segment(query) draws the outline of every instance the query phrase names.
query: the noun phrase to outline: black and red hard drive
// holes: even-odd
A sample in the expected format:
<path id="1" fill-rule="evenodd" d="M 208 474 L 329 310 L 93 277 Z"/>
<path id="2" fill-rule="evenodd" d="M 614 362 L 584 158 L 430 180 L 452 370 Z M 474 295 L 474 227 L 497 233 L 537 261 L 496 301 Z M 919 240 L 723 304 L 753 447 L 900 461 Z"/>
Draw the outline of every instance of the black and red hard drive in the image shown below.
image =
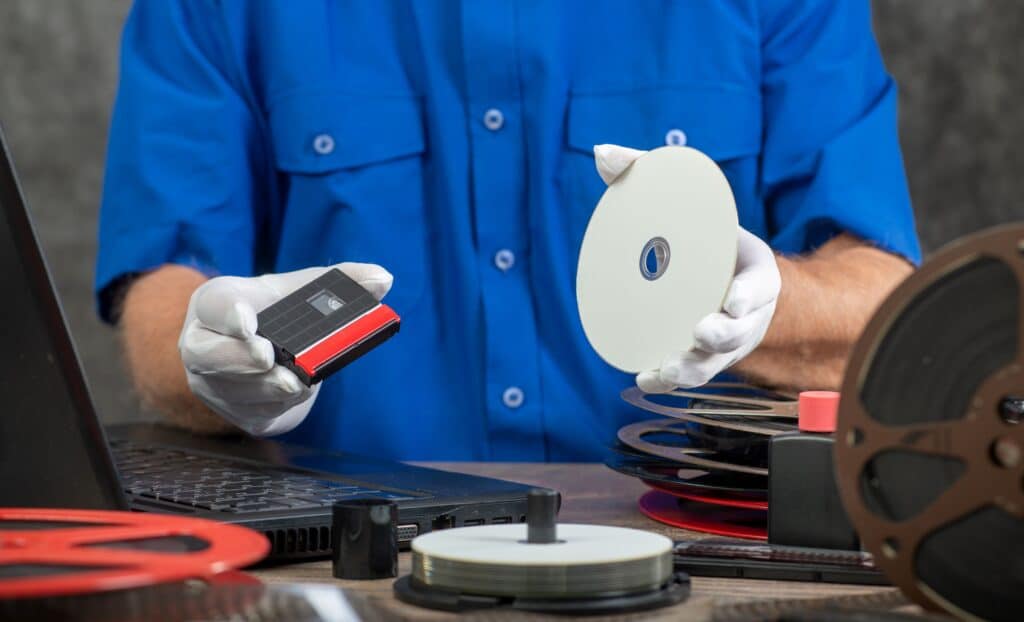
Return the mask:
<path id="1" fill-rule="evenodd" d="M 333 269 L 258 313 L 258 334 L 273 343 L 277 362 L 291 370 L 308 386 L 319 382 L 361 356 L 398 332 L 401 318 L 389 307 L 381 303 L 368 291 L 338 269 Z"/>

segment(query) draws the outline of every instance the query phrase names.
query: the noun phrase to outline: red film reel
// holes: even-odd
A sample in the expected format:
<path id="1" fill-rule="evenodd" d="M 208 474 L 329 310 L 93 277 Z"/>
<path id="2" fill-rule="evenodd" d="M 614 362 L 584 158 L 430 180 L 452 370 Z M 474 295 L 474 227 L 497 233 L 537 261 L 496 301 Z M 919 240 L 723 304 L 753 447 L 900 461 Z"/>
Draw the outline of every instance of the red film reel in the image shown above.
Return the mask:
<path id="1" fill-rule="evenodd" d="M 721 496 L 709 494 L 699 494 L 692 492 L 687 488 L 669 483 L 644 479 L 644 483 L 651 488 L 671 495 L 678 498 L 714 505 L 766 511 L 769 503 L 765 500 L 734 498 L 725 495 Z"/>
<path id="2" fill-rule="evenodd" d="M 111 511 L 0 508 L 0 589 L 0 599 L 27 598 L 79 594 L 133 588 L 192 579 L 211 581 L 229 577 L 236 582 L 240 573 L 227 572 L 261 560 L 269 550 L 269 543 L 261 534 L 242 527 L 193 518 Z"/>
<path id="3" fill-rule="evenodd" d="M 767 541 L 767 511 L 761 510 L 711 505 L 677 497 L 659 490 L 652 490 L 641 496 L 638 503 L 642 513 L 653 520 L 675 527 L 718 535 Z"/>

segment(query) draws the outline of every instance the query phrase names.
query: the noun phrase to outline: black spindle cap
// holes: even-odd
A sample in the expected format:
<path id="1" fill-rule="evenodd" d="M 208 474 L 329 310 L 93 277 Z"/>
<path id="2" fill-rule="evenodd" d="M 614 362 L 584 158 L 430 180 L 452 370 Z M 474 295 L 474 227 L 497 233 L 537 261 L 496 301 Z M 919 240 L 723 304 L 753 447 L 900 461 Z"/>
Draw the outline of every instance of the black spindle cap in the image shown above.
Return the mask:
<path id="1" fill-rule="evenodd" d="M 397 576 L 398 539 L 397 534 L 398 508 L 393 501 L 382 499 L 354 499 L 335 503 L 333 507 L 332 524 L 332 566 L 333 576 L 340 579 L 379 579 Z"/>

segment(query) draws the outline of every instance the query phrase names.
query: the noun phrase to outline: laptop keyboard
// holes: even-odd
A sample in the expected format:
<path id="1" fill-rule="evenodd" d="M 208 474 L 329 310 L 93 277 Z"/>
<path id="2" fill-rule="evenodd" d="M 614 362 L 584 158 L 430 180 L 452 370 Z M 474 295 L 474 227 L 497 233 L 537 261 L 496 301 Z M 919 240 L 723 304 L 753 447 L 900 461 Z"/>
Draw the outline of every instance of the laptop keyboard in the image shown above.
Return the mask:
<path id="1" fill-rule="evenodd" d="M 336 501 L 348 498 L 367 497 L 399 500 L 412 497 L 391 492 L 312 477 L 298 473 L 259 467 L 239 461 L 190 453 L 170 448 L 137 445 L 130 442 L 114 440 L 111 447 L 125 490 L 131 494 L 207 510 L 232 513 L 291 510 L 329 507 Z"/>

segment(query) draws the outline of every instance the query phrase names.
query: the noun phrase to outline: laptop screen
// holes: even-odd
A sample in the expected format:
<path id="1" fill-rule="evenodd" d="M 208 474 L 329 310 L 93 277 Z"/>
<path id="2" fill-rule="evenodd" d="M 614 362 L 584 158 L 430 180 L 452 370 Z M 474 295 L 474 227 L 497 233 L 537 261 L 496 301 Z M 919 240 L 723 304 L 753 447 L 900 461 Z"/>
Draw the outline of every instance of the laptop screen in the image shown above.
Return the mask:
<path id="1" fill-rule="evenodd" d="M 0 135 L 0 337 L 0 507 L 49 507 L 123 509 L 125 505 L 99 422 L 95 416 L 88 390 L 22 196 L 4 137 Z"/>

